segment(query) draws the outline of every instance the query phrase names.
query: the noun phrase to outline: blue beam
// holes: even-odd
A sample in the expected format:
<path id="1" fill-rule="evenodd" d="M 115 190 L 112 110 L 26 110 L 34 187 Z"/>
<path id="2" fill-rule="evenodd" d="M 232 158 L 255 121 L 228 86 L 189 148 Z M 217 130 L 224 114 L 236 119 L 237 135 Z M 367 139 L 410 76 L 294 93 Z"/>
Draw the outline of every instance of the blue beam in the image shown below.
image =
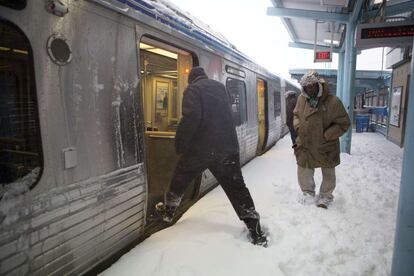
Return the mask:
<path id="1" fill-rule="evenodd" d="M 354 100 L 355 75 L 356 67 L 356 48 L 354 47 L 356 26 L 356 22 L 352 22 L 347 25 L 345 43 L 344 66 L 344 71 L 342 81 L 343 85 L 342 88 L 342 100 L 346 110 L 352 123 L 353 122 Z M 346 133 L 341 137 L 341 152 L 344 152 L 350 154 L 351 152 L 352 130 L 351 126 Z"/>
<path id="2" fill-rule="evenodd" d="M 391 79 L 391 73 L 387 71 L 381 71 L 363 70 L 360 70 L 356 71 L 356 79 L 358 79 L 363 82 L 368 81 L 372 82 L 377 85 L 380 83 L 389 84 L 389 80 Z M 318 69 L 314 68 L 310 69 L 301 69 L 295 68 L 293 69 L 289 69 L 289 73 L 298 75 L 302 74 L 302 75 L 306 74 L 309 70 L 313 70 L 319 72 L 319 74 L 324 74 L 322 75 L 336 77 L 339 73 L 334 69 Z M 380 80 L 381 76 L 386 79 L 381 81 Z"/>
<path id="3" fill-rule="evenodd" d="M 324 11 L 325 12 L 319 11 L 306 10 L 296 9 L 285 8 L 267 7 L 267 15 L 272 16 L 277 16 L 291 18 L 297 18 L 312 19 L 317 20 L 332 21 L 346 23 L 348 22 L 350 17 L 346 14 L 332 13 Z"/>
<path id="4" fill-rule="evenodd" d="M 294 48 L 298 48 L 305 49 L 314 50 L 314 44 L 298 42 L 290 42 L 289 41 L 288 46 Z M 317 49 L 329 51 L 330 49 L 331 48 L 324 45 L 317 45 Z M 339 53 L 340 49 L 339 47 L 333 47 L 333 52 L 335 53 Z"/>
<path id="5" fill-rule="evenodd" d="M 398 3 L 400 4 L 391 5 L 386 7 L 386 16 L 392 16 L 400 14 L 406 12 L 414 10 L 414 1 L 406 1 L 408 2 Z"/>
<path id="6" fill-rule="evenodd" d="M 293 41 L 297 41 L 298 39 L 298 37 L 291 22 L 289 18 L 281 18 L 282 23 L 284 24 L 286 29 L 287 29 L 290 36 Z"/>
<path id="7" fill-rule="evenodd" d="M 356 4 L 355 2 L 354 6 L 350 19 L 349 23 L 355 23 L 359 18 L 363 3 L 366 1 L 364 0 L 356 0 Z"/>
<path id="8" fill-rule="evenodd" d="M 342 100 L 343 79 L 344 65 L 344 56 L 345 56 L 344 52 L 339 52 L 338 64 L 337 79 L 337 85 L 336 96 Z"/>
<path id="9" fill-rule="evenodd" d="M 385 15 L 388 16 L 393 16 L 397 15 L 410 11 L 414 10 L 414 1 L 409 1 L 405 2 L 387 6 L 385 10 Z M 375 11 L 371 11 L 367 14 L 371 17 L 375 16 L 378 12 L 378 10 L 373 10 Z"/>
<path id="10" fill-rule="evenodd" d="M 284 24 L 286 29 L 287 29 L 290 36 L 293 41 L 297 41 L 298 39 L 297 35 L 293 26 L 289 18 L 281 18 L 282 23 Z M 272 0 L 272 3 L 274 7 L 278 7 L 282 8 L 284 7 L 282 2 L 280 1 L 282 0 Z"/>
<path id="11" fill-rule="evenodd" d="M 406 129 L 404 143 L 404 150 L 401 180 L 398 207 L 393 258 L 391 274 L 393 276 L 406 275 L 414 275 L 414 200 L 414 172 L 413 168 L 414 160 L 414 78 L 414 48 L 412 52 L 410 84 L 408 102 L 407 106 Z"/>
<path id="12" fill-rule="evenodd" d="M 354 111 L 355 79 L 356 63 L 356 58 L 357 52 L 355 46 L 355 34 L 356 30 L 357 22 L 360 16 L 362 6 L 365 0 L 356 0 L 351 16 L 346 28 L 345 45 L 344 52 L 345 50 L 344 63 L 344 72 L 342 80 L 343 85 L 342 92 L 342 97 L 344 105 L 347 111 L 351 121 L 353 123 Z M 341 151 L 349 154 L 351 153 L 352 127 L 350 127 L 346 133 L 341 137 Z"/>

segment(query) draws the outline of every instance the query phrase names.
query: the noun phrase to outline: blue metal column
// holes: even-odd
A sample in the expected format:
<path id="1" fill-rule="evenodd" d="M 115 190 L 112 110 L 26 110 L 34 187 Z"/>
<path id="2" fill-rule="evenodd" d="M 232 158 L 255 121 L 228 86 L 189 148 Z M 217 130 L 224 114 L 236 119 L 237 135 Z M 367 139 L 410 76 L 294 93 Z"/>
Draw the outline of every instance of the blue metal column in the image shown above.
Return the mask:
<path id="1" fill-rule="evenodd" d="M 344 51 L 340 51 L 338 54 L 338 64 L 337 77 L 337 81 L 336 96 L 342 100 L 343 79 L 344 69 Z"/>
<path id="2" fill-rule="evenodd" d="M 342 94 L 342 100 L 350 118 L 351 122 L 353 122 L 354 98 L 355 77 L 356 65 L 356 59 L 355 38 L 356 23 L 354 21 L 347 24 L 345 43 L 344 64 L 344 72 L 342 81 L 343 83 Z M 352 128 L 352 123 L 351 126 L 347 132 L 341 138 L 341 152 L 344 152 L 350 154 L 351 150 Z"/>
<path id="3" fill-rule="evenodd" d="M 392 268 L 392 276 L 409 275 L 414 275 L 414 172 L 413 168 L 414 160 L 414 78 L 414 47 L 411 63 L 411 75 L 407 109 L 405 140 L 400 190 L 398 207 L 397 220 Z"/>

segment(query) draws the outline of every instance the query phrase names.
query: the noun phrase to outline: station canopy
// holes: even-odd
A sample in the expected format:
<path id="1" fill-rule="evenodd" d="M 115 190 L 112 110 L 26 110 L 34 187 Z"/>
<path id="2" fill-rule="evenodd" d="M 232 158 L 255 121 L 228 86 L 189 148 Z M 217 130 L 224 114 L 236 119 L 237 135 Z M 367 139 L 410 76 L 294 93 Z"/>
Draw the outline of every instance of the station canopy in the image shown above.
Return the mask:
<path id="1" fill-rule="evenodd" d="M 361 70 L 357 70 L 355 73 L 355 94 L 361 94 L 368 90 L 372 90 L 376 92 L 379 89 L 385 87 L 390 87 L 391 83 L 391 71 L 383 71 Z M 328 82 L 330 92 L 331 91 L 337 91 L 337 70 L 329 69 L 290 69 L 289 73 L 292 79 L 299 81 L 308 71 L 316 71 L 323 78 Z"/>
<path id="2" fill-rule="evenodd" d="M 281 17 L 282 21 L 287 29 L 292 41 L 289 46 L 298 48 L 313 49 L 314 45 L 315 31 L 315 21 L 317 24 L 317 43 L 318 49 L 323 49 L 327 50 L 331 45 L 331 38 L 333 42 L 333 52 L 338 52 L 344 43 L 347 23 L 357 19 L 360 10 L 362 9 L 362 21 L 371 22 L 379 20 L 383 10 L 386 17 L 395 16 L 403 17 L 411 14 L 406 12 L 412 10 L 414 0 L 387 0 L 384 5 L 383 0 L 297 0 L 272 0 L 272 6 L 267 8 L 267 15 Z"/>

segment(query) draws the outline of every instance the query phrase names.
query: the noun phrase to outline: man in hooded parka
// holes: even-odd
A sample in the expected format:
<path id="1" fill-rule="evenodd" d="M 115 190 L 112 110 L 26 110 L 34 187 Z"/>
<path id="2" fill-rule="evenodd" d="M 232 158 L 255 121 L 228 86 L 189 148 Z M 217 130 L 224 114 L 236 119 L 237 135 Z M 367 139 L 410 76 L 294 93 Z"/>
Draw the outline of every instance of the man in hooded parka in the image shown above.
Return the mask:
<path id="1" fill-rule="evenodd" d="M 340 152 L 339 137 L 343 135 L 348 129 L 350 125 L 350 120 L 346 111 L 341 101 L 335 96 L 329 93 L 327 83 L 315 72 L 309 72 L 302 77 L 300 81 L 302 88 L 302 92 L 298 99 L 294 112 L 294 127 L 298 135 L 294 149 L 297 161 L 298 169 L 298 182 L 303 193 L 302 202 L 306 203 L 315 202 L 315 193 L 314 168 L 321 168 L 323 179 L 320 187 L 319 196 L 316 203 L 318 207 L 326 208 L 333 200 L 333 191 L 336 185 L 335 167 L 340 164 Z"/>
<path id="2" fill-rule="evenodd" d="M 189 75 L 188 80 L 189 85 L 184 92 L 182 107 L 182 118 L 178 126 L 175 140 L 176 152 L 181 155 L 172 178 L 169 189 L 165 197 L 165 206 L 163 216 L 164 221 L 171 222 L 175 211 L 179 205 L 186 189 L 190 182 L 207 169 L 211 171 L 223 189 L 240 219 L 244 221 L 250 233 L 252 243 L 267 246 L 267 240 L 260 227 L 259 215 L 256 211 L 251 195 L 243 180 L 239 158 L 239 147 L 232 115 L 229 96 L 223 84 L 217 81 L 208 78 L 203 68 L 194 66 Z"/>

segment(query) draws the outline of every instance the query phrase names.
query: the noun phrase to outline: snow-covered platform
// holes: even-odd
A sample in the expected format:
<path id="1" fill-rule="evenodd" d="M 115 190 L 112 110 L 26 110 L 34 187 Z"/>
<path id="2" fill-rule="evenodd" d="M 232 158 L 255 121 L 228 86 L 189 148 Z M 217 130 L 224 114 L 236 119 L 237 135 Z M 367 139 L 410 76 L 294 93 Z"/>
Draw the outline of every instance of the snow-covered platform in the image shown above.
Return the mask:
<path id="1" fill-rule="evenodd" d="M 155 234 L 137 246 L 106 271 L 102 275 L 178 275 L 182 276 L 193 275 L 293 275 L 390 275 L 397 204 L 403 150 L 386 140 L 382 135 L 374 133 L 353 133 L 352 155 L 342 154 L 342 163 L 337 168 L 337 187 L 334 193 L 336 199 L 327 211 L 312 205 L 305 206 L 298 203 L 299 188 L 296 178 L 296 164 L 288 135 L 264 155 L 255 159 L 243 167 L 243 174 L 254 200 L 264 226 L 269 235 L 270 244 L 268 248 L 251 245 L 247 240 L 244 225 L 237 217 L 222 189 L 218 187 L 203 198 L 196 204 L 173 226 Z M 315 180 L 320 183 L 321 175 L 318 169 Z"/>

